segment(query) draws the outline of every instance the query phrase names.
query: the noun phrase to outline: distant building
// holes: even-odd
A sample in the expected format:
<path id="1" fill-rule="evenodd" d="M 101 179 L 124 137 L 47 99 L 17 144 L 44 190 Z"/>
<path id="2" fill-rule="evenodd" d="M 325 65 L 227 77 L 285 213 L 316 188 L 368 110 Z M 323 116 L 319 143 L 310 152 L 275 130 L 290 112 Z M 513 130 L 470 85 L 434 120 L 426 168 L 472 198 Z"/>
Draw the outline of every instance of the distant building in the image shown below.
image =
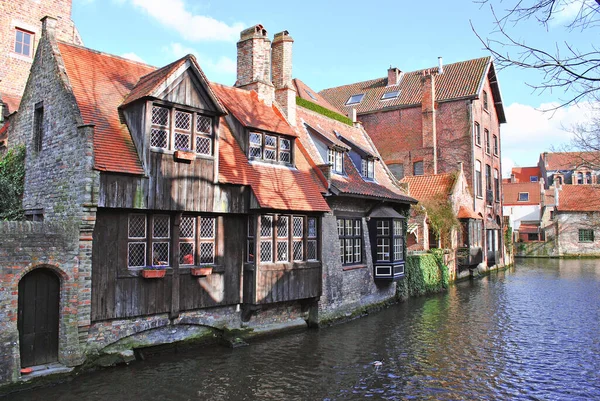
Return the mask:
<path id="1" fill-rule="evenodd" d="M 540 224 L 541 214 L 541 197 L 544 191 L 542 182 L 521 182 L 519 183 L 503 183 L 503 190 L 504 197 L 503 204 L 503 212 L 504 216 L 508 216 L 510 226 L 513 230 L 513 239 L 519 241 L 538 241 L 542 239 L 540 234 L 541 232 Z"/>
<path id="2" fill-rule="evenodd" d="M 600 183 L 600 152 L 545 152 L 540 155 L 538 166 L 540 170 L 541 177 L 544 179 L 546 188 L 553 186 L 560 186 L 564 184 L 573 185 L 587 185 Z"/>
<path id="3" fill-rule="evenodd" d="M 485 261 L 490 265 L 503 262 L 494 258 L 502 248 L 501 178 L 500 173 L 501 148 L 500 125 L 506 121 L 500 90 L 494 64 L 490 56 L 445 65 L 411 72 L 404 72 L 397 68 L 390 68 L 384 77 L 323 90 L 319 93 L 325 101 L 350 116 L 356 113 L 389 167 L 398 179 L 409 176 L 449 173 L 455 170 L 457 162 L 463 162 L 465 176 L 473 195 L 473 211 L 483 218 L 485 234 Z M 309 99 L 310 94 L 300 91 L 298 96 Z"/>

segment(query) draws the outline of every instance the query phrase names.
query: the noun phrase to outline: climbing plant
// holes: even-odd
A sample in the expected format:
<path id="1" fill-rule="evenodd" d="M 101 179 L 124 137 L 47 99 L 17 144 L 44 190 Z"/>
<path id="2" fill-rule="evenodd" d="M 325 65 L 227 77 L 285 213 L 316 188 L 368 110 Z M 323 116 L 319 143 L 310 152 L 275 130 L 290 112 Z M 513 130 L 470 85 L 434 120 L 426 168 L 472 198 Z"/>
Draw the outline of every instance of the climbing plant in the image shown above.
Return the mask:
<path id="1" fill-rule="evenodd" d="M 405 276 L 404 280 L 400 281 L 397 288 L 397 294 L 400 299 L 404 299 L 411 297 L 419 296 L 431 293 L 439 292 L 448 287 L 448 268 L 443 262 L 443 254 L 441 250 L 440 252 L 418 255 L 412 255 L 407 258 L 405 266 Z"/>
<path id="2" fill-rule="evenodd" d="M 10 149 L 4 156 L 0 158 L 0 220 L 18 220 L 23 218 L 23 212 L 21 204 L 23 192 L 25 171 L 25 148 L 21 146 Z"/>
<path id="3" fill-rule="evenodd" d="M 448 198 L 442 195 L 440 195 L 424 201 L 420 203 L 423 208 L 423 212 L 426 212 L 429 224 L 438 240 L 441 240 L 443 247 L 446 244 L 450 244 L 452 231 L 454 228 L 459 226 L 459 222 L 452 208 L 452 206 Z"/>

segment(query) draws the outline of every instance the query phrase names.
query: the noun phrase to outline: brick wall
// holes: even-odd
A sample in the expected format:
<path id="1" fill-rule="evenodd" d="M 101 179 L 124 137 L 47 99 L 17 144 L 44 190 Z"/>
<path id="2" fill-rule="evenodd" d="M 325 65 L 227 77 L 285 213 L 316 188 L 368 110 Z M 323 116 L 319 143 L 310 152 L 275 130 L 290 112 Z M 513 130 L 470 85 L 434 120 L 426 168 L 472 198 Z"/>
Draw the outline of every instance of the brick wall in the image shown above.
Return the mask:
<path id="1" fill-rule="evenodd" d="M 31 55 L 36 51 L 41 34 L 41 19 L 47 15 L 57 18 L 57 37 L 61 40 L 78 44 L 83 44 L 71 18 L 71 0 L 41 0 L 37 1 L 25 0 L 22 1 L 3 1 L 0 5 L 0 53 L 0 96 L 6 94 L 20 97 L 24 89 L 33 60 L 32 56 L 28 57 L 15 53 L 15 37 L 17 28 L 33 33 L 34 37 L 34 43 Z"/>
<path id="2" fill-rule="evenodd" d="M 85 292 L 85 287 L 90 288 L 89 276 L 85 277 L 87 273 L 80 270 L 78 231 L 77 225 L 70 223 L 65 224 L 33 222 L 0 222 L 0 385 L 16 380 L 19 376 L 20 365 L 19 336 L 17 328 L 18 298 L 18 285 L 23 276 L 34 269 L 42 268 L 51 269 L 60 279 L 59 361 L 69 367 L 81 363 L 83 354 L 79 344 L 79 326 L 81 317 L 89 313 Z"/>
<path id="3" fill-rule="evenodd" d="M 559 255 L 600 255 L 600 213 L 596 212 L 578 212 L 568 213 L 560 212 L 557 216 L 557 234 L 556 238 L 558 251 Z M 593 241 L 589 242 L 579 242 L 579 229 L 593 230 Z"/>

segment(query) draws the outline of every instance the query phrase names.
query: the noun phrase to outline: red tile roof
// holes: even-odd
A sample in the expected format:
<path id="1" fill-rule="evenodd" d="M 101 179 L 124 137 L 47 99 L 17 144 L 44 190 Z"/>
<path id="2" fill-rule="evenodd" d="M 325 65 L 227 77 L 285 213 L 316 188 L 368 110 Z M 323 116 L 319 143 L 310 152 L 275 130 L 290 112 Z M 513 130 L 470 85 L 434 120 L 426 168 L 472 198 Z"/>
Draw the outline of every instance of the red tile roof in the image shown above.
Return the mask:
<path id="1" fill-rule="evenodd" d="M 598 165 L 597 164 L 600 158 L 600 152 L 558 152 L 554 153 L 543 153 L 541 158 L 545 159 L 546 166 L 546 170 L 552 171 L 557 170 L 572 170 L 582 166 Z"/>
<path id="2" fill-rule="evenodd" d="M 219 181 L 225 183 L 247 185 L 251 187 L 260 207 L 282 210 L 311 211 L 326 211 L 330 210 L 321 193 L 326 190 L 300 149 L 295 154 L 296 169 L 259 163 L 250 163 L 234 137 L 229 126 L 224 118 L 221 118 L 221 124 L 219 158 Z M 250 92 L 246 93 L 250 96 Z"/>
<path id="3" fill-rule="evenodd" d="M 319 93 L 337 109 L 348 111 L 355 107 L 358 113 L 365 113 L 388 108 L 421 104 L 421 78 L 423 74 L 423 70 L 416 71 L 403 73 L 397 85 L 387 86 L 388 78 L 384 77 L 323 90 Z M 444 73 L 435 76 L 436 101 L 444 101 L 458 98 L 478 96 L 481 84 L 491 62 L 491 56 L 449 64 L 444 67 Z M 347 106 L 346 103 L 351 95 L 365 93 L 361 103 Z M 400 90 L 400 94 L 396 99 L 381 101 L 382 95 L 395 90 Z M 436 67 L 430 70 L 438 71 Z"/>
<path id="4" fill-rule="evenodd" d="M 155 68 L 141 63 L 70 44 L 59 42 L 58 46 L 65 66 L 67 76 L 85 124 L 94 124 L 94 167 L 99 170 L 136 174 L 144 174 L 138 155 L 127 127 L 120 119 L 118 107 L 134 87 L 141 77 L 155 70 Z"/>
<path id="5" fill-rule="evenodd" d="M 408 176 L 403 178 L 400 182 L 407 184 L 409 194 L 421 202 L 440 197 L 447 197 L 450 195 L 456 180 L 456 176 L 452 173 L 446 173 L 442 174 L 432 175 Z"/>
<path id="6" fill-rule="evenodd" d="M 472 208 L 468 206 L 460 206 L 457 216 L 458 219 L 482 219 L 482 217 L 474 212 Z"/>
<path id="7" fill-rule="evenodd" d="M 292 136 L 297 136 L 295 132 L 275 106 L 269 107 L 263 102 L 259 100 L 258 95 L 255 91 L 249 91 L 217 84 L 213 84 L 213 89 L 225 106 L 233 115 L 239 121 L 246 127 L 254 128 L 258 129 Z"/>
<path id="8" fill-rule="evenodd" d="M 322 95 L 315 91 L 310 88 L 299 79 L 295 78 L 297 79 L 293 79 L 294 86 L 297 92 L 297 96 L 301 98 L 341 114 L 344 114 L 345 112 L 337 108 L 327 101 Z"/>
<path id="9" fill-rule="evenodd" d="M 514 183 L 502 184 L 503 196 L 503 205 L 507 206 L 509 205 L 513 206 L 526 205 L 540 205 L 541 193 L 540 183 L 533 183 L 527 182 L 525 183 Z M 528 193 L 529 201 L 519 201 L 519 193 Z"/>
<path id="10" fill-rule="evenodd" d="M 513 167 L 511 173 L 515 178 L 515 183 L 531 182 L 529 177 L 533 176 L 541 178 L 540 167 Z"/>
<path id="11" fill-rule="evenodd" d="M 375 161 L 375 182 L 363 179 L 359 171 L 347 154 L 344 158 L 344 167 L 345 175 L 332 174 L 331 181 L 331 189 L 334 193 L 387 199 L 405 202 L 417 203 L 410 197 L 396 185 L 387 168 L 380 159 Z M 319 166 L 327 163 L 317 149 L 304 124 L 305 123 L 325 134 L 336 139 L 335 131 L 363 150 L 368 149 L 374 156 L 379 157 L 378 153 L 365 131 L 357 127 L 352 127 L 338 121 L 299 106 L 297 110 L 297 129 L 300 140 L 306 149 L 310 157 Z M 345 147 L 351 147 L 342 141 L 335 139 Z"/>
<path id="12" fill-rule="evenodd" d="M 600 211 L 600 185 L 563 185 L 558 192 L 558 203 L 557 210 L 563 212 L 567 211 L 578 212 L 589 212 Z"/>
<path id="13" fill-rule="evenodd" d="M 11 95 L 7 94 L 2 94 L 0 99 L 7 107 L 9 114 L 11 114 L 18 110 L 19 106 L 20 106 L 21 98 L 20 96 Z"/>

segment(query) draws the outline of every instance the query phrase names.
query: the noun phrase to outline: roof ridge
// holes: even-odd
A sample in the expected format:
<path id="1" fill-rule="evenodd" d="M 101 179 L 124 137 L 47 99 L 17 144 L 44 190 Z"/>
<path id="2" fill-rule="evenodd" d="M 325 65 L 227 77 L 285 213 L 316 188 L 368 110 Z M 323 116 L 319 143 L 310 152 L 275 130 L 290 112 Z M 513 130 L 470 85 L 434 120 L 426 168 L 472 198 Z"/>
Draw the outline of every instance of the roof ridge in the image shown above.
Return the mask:
<path id="1" fill-rule="evenodd" d="M 94 49 L 79 45 L 68 42 L 57 40 L 58 43 L 72 47 L 92 52 L 97 54 L 114 58 L 129 62 L 131 63 L 153 68 L 158 69 L 158 67 L 151 65 L 147 63 L 134 60 L 124 57 Z"/>

